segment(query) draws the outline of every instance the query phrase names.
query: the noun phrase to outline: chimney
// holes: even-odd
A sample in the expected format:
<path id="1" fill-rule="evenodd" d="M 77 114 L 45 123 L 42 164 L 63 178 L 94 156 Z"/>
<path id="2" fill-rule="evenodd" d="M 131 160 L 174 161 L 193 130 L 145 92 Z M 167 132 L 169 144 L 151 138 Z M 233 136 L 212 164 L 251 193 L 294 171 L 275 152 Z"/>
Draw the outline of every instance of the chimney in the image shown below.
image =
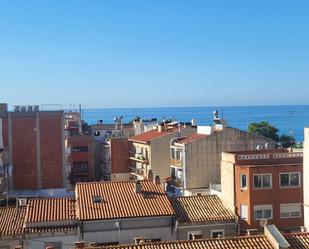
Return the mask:
<path id="1" fill-rule="evenodd" d="M 155 175 L 154 179 L 153 180 L 154 183 L 156 184 L 160 184 L 161 180 L 160 182 L 160 178 L 159 175 Z"/>
<path id="2" fill-rule="evenodd" d="M 134 191 L 136 192 L 134 193 L 141 193 L 141 188 L 142 188 L 140 180 L 136 180 L 134 185 L 135 185 Z"/>
<path id="3" fill-rule="evenodd" d="M 147 179 L 149 180 L 153 180 L 154 175 L 153 174 L 152 170 L 150 170 L 148 171 L 148 175 Z"/>
<path id="4" fill-rule="evenodd" d="M 270 243 L 275 249 L 286 249 L 291 248 L 290 244 L 288 242 L 284 237 L 279 231 L 276 227 L 275 225 L 266 225 L 264 228 L 264 233 L 267 239 Z"/>
<path id="5" fill-rule="evenodd" d="M 85 248 L 86 244 L 86 242 L 84 241 L 78 241 L 74 243 L 75 247 L 75 249 L 81 248 Z"/>
<path id="6" fill-rule="evenodd" d="M 162 133 L 161 132 L 165 129 L 163 129 L 163 126 L 164 125 L 160 124 L 158 126 L 158 132 Z"/>

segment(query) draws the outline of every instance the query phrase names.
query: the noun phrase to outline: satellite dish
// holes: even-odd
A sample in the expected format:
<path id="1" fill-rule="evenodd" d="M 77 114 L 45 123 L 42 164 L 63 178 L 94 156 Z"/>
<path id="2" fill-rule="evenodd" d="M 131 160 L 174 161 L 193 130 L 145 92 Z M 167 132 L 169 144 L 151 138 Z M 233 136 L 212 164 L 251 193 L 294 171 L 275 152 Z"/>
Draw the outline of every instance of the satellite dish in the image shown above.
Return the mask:
<path id="1" fill-rule="evenodd" d="M 268 223 L 268 220 L 264 218 L 265 219 L 261 219 L 260 221 L 260 225 L 263 229 Z"/>

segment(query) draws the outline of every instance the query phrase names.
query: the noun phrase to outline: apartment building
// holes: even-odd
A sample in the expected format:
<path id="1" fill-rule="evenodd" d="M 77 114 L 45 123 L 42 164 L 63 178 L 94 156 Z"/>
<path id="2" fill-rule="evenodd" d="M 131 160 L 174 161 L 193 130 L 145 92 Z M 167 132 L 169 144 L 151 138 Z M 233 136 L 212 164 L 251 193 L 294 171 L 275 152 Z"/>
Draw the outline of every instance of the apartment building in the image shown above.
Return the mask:
<path id="1" fill-rule="evenodd" d="M 306 229 L 309 233 L 309 128 L 305 128 L 304 131 L 304 150 L 303 148 L 304 155 L 304 159 L 303 178 L 304 180 L 303 183 L 304 205 L 304 221 Z"/>
<path id="2" fill-rule="evenodd" d="M 252 150 L 258 147 L 262 147 L 275 148 L 275 142 L 268 138 L 256 135 L 234 128 L 222 125 L 222 120 L 216 117 L 214 126 L 197 126 L 197 132 L 189 136 L 183 136 L 172 139 L 170 143 L 170 167 L 171 177 L 168 188 L 171 193 L 176 196 L 185 195 L 191 195 L 200 192 L 204 192 L 208 189 L 210 185 L 215 186 L 220 183 L 221 179 L 220 173 L 221 157 L 221 153 L 227 151 L 241 151 Z"/>
<path id="3" fill-rule="evenodd" d="M 171 198 L 171 202 L 176 213 L 176 218 L 175 231 L 177 240 L 188 240 L 212 238 L 232 237 L 236 236 L 237 226 L 236 216 L 222 204 L 221 200 L 215 195 L 202 195 L 200 196 L 194 196 Z"/>
<path id="4" fill-rule="evenodd" d="M 79 235 L 79 239 L 89 243 L 93 242 L 94 245 L 121 244 L 133 243 L 141 237 L 150 241 L 172 240 L 173 236 L 173 232 L 172 227 L 175 213 L 169 201 L 160 184 L 152 181 L 123 181 L 121 182 L 110 182 L 78 183 L 76 186 L 76 214 L 80 224 Z"/>
<path id="5" fill-rule="evenodd" d="M 303 157 L 302 153 L 294 153 L 283 150 L 257 150 L 253 151 L 222 153 L 221 174 L 221 183 L 222 199 L 227 208 L 234 210 L 239 219 L 242 234 L 249 229 L 261 230 L 266 223 L 275 225 L 281 230 L 287 232 L 296 231 L 300 231 L 300 227 L 304 225 L 303 202 Z"/>
<path id="6" fill-rule="evenodd" d="M 106 143 L 101 144 L 102 151 L 101 156 L 101 167 L 103 180 L 108 181 L 118 181 L 129 180 L 131 176 L 129 169 L 130 161 L 129 157 L 130 145 L 127 138 L 116 138 L 108 140 Z"/>
<path id="7" fill-rule="evenodd" d="M 92 136 L 83 134 L 81 135 L 75 135 L 67 137 L 67 146 L 69 149 L 68 160 L 71 167 L 70 178 L 71 184 L 75 185 L 78 182 L 86 182 L 95 180 L 95 176 L 94 153 L 94 146 Z"/>
<path id="8" fill-rule="evenodd" d="M 66 182 L 65 170 L 64 139 L 64 115 L 63 111 L 40 111 L 38 106 L 15 106 L 13 111 L 8 111 L 8 104 L 0 104 L 0 117 L 2 129 L 3 144 L 8 150 L 8 156 L 12 164 L 12 177 L 9 178 L 10 190 L 24 190 L 26 189 L 33 190 L 63 188 Z"/>
<path id="9" fill-rule="evenodd" d="M 122 118 L 115 118 L 115 124 L 103 124 L 103 120 L 99 120 L 97 124 L 91 126 L 91 134 L 93 138 L 94 144 L 95 165 L 99 165 L 98 168 L 100 168 L 101 175 L 101 179 L 106 181 L 115 180 L 128 180 L 129 178 L 128 170 L 129 166 L 128 159 L 128 145 L 127 138 L 134 135 L 134 130 L 131 124 L 122 124 Z M 112 150 L 116 152 L 112 154 Z M 115 140 L 112 142 L 110 141 Z"/>
<path id="10" fill-rule="evenodd" d="M 130 157 L 131 161 L 131 165 L 130 169 L 132 176 L 138 179 L 152 179 L 154 175 L 159 175 L 163 179 L 170 177 L 170 154 L 169 150 L 170 144 L 171 139 L 183 136 L 187 136 L 196 133 L 196 128 L 189 126 L 184 125 L 177 122 L 172 122 L 170 123 L 164 123 L 159 125 L 157 129 L 152 130 L 130 138 L 129 139 L 132 145 L 132 149 Z"/>

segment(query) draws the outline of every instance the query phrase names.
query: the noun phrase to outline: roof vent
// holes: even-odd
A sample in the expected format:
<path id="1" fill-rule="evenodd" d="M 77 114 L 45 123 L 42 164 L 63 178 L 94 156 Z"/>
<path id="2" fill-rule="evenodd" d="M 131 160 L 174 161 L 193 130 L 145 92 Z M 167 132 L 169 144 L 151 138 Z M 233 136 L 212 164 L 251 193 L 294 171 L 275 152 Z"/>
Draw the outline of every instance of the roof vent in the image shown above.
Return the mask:
<path id="1" fill-rule="evenodd" d="M 18 198 L 17 201 L 17 206 L 19 207 L 23 207 L 27 205 L 27 199 L 25 198 Z"/>
<path id="2" fill-rule="evenodd" d="M 102 203 L 102 201 L 103 201 L 101 196 L 93 196 L 93 203 Z"/>
<path id="3" fill-rule="evenodd" d="M 160 184 L 161 181 L 159 175 L 155 175 L 153 182 L 156 184 Z"/>
<path id="4" fill-rule="evenodd" d="M 141 193 L 141 188 L 142 188 L 140 180 L 136 180 L 135 183 L 135 188 L 134 189 L 135 193 Z"/>

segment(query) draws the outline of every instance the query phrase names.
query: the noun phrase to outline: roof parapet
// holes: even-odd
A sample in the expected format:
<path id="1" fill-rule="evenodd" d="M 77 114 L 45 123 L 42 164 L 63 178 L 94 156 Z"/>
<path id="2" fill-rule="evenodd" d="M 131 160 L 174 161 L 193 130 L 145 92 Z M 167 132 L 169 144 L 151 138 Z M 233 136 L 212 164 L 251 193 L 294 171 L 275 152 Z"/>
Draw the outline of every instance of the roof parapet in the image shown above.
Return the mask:
<path id="1" fill-rule="evenodd" d="M 275 249 L 286 249 L 291 248 L 290 244 L 288 242 L 284 237 L 279 231 L 276 227 L 275 225 L 266 225 L 264 228 L 264 233 L 267 238 L 271 244 Z"/>

